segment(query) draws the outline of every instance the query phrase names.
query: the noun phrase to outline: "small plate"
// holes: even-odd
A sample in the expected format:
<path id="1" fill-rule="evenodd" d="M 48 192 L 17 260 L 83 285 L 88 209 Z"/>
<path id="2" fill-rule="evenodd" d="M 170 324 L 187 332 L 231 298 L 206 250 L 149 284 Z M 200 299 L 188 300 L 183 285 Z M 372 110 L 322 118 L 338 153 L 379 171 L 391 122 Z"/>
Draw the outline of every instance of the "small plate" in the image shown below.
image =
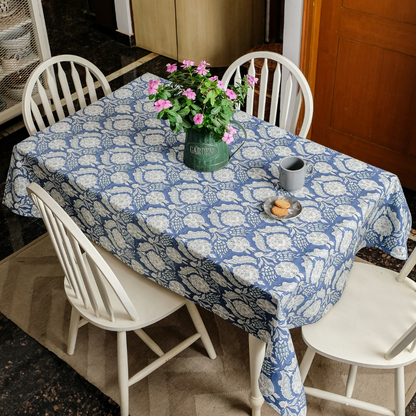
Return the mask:
<path id="1" fill-rule="evenodd" d="M 263 206 L 265 211 L 271 218 L 280 220 L 284 220 L 293 218 L 297 216 L 301 213 L 302 209 L 300 202 L 296 199 L 289 196 L 280 195 L 274 196 L 269 198 L 265 201 Z M 272 214 L 271 210 L 274 205 L 274 203 L 277 199 L 288 201 L 291 205 L 288 209 L 288 213 L 283 216 L 277 216 Z"/>

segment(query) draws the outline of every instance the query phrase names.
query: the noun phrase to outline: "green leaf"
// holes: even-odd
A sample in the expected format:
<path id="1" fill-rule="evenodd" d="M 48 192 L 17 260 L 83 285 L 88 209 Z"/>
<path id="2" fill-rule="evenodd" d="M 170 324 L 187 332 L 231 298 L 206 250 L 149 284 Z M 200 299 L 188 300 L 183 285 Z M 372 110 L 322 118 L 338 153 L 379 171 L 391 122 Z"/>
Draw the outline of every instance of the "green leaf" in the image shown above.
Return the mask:
<path id="1" fill-rule="evenodd" d="M 167 116 L 170 122 L 176 124 L 177 120 L 177 115 L 175 113 L 167 112 Z"/>
<path id="2" fill-rule="evenodd" d="M 221 107 L 215 107 L 211 112 L 212 115 L 218 114 L 221 110 Z"/>
<path id="3" fill-rule="evenodd" d="M 179 115 L 183 117 L 184 115 L 185 117 L 188 113 L 189 115 L 190 109 L 191 108 L 187 107 L 185 108 L 184 108 L 179 111 L 178 112 Z"/>

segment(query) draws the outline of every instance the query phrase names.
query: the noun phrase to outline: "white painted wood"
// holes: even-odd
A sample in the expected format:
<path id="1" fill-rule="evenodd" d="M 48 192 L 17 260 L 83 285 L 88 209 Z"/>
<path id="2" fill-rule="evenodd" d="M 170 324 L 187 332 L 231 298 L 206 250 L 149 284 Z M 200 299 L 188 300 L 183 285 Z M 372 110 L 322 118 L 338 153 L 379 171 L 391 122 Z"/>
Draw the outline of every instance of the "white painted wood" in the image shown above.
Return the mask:
<path id="1" fill-rule="evenodd" d="M 238 74 L 237 80 L 241 77 L 239 68 L 250 62 L 248 74 L 254 75 L 254 59 L 263 59 L 276 62 L 278 69 L 273 78 L 271 107 L 270 118 L 265 121 L 275 124 L 277 116 L 277 110 L 280 102 L 281 110 L 279 120 L 279 127 L 296 134 L 296 127 L 298 123 L 300 106 L 303 99 L 305 108 L 304 117 L 300 129 L 299 136 L 306 137 L 309 131 L 311 125 L 313 113 L 313 99 L 311 91 L 307 81 L 302 73 L 296 65 L 288 59 L 281 55 L 273 52 L 262 51 L 247 54 L 234 61 L 226 71 L 222 79 L 226 87 L 235 73 Z M 262 66 L 260 85 L 258 114 L 258 118 L 264 119 L 264 111 L 269 70 L 267 63 Z M 247 99 L 247 107 L 246 112 L 251 115 L 253 114 L 251 94 Z M 289 75 L 285 81 L 281 75 L 284 68 L 289 71 Z M 281 85 L 284 80 L 284 86 Z M 299 92 L 300 96 L 296 96 Z"/>
<path id="2" fill-rule="evenodd" d="M 117 27 L 117 31 L 124 34 L 128 35 L 132 35 L 133 33 L 131 14 L 130 1 L 128 0 L 114 0 L 116 17 Z"/>
<path id="3" fill-rule="evenodd" d="M 269 121 L 272 125 L 276 123 L 277 113 L 279 98 L 280 91 L 281 75 L 281 70 L 280 65 L 277 65 L 274 75 L 273 81 L 272 94 L 271 102 L 270 115 Z"/>
<path id="4" fill-rule="evenodd" d="M 355 383 L 358 367 L 354 365 L 351 365 L 349 371 L 348 379 L 347 380 L 346 397 L 351 398 L 354 389 Z"/>
<path id="5" fill-rule="evenodd" d="M 43 121 L 42 116 L 39 110 L 38 105 L 33 99 L 32 97 L 30 100 L 30 107 L 33 115 L 40 130 L 44 129 L 45 127 L 45 125 Z"/>
<path id="6" fill-rule="evenodd" d="M 300 368 L 302 380 L 305 380 L 315 352 L 328 358 L 352 365 L 348 382 L 346 396 L 339 395 L 317 389 L 305 388 L 306 393 L 318 397 L 346 404 L 385 415 L 404 416 L 405 410 L 404 367 L 416 360 L 416 352 L 413 347 L 413 343 L 416 338 L 416 283 L 401 273 L 400 282 L 398 273 L 370 264 L 355 262 L 351 271 L 342 297 L 332 309 L 316 323 L 302 327 L 302 335 L 308 349 Z M 376 405 L 348 398 L 352 393 L 356 366 L 383 369 L 395 369 L 395 410 L 386 409 Z M 416 263 L 415 249 L 402 269 L 407 275 Z"/>
<path id="7" fill-rule="evenodd" d="M 43 12 L 41 0 L 20 0 L 20 2 L 25 8 L 28 7 L 29 11 L 29 15 L 21 18 L 13 14 L 8 17 L 4 17 L 0 18 L 0 32 L 4 22 L 10 23 L 10 21 L 17 22 L 17 27 L 21 27 L 30 21 L 33 28 L 33 38 L 32 40 L 34 48 L 32 48 L 35 52 L 20 60 L 21 63 L 26 62 L 22 65 L 27 68 L 30 65 L 34 65 L 47 59 L 51 56 Z M 0 112 L 0 124 L 7 122 L 22 113 L 22 105 L 21 100 L 9 99 L 3 96 L 3 97 L 8 105 L 8 107 Z M 2 70 L 0 65 L 0 82 L 6 74 L 5 68 Z"/>
<path id="8" fill-rule="evenodd" d="M 289 130 L 289 125 L 293 123 L 289 119 L 290 102 L 292 95 L 293 82 L 292 79 L 292 74 L 289 74 L 286 80 L 284 92 L 282 88 L 282 92 L 281 107 L 280 115 L 279 126 L 285 130 Z"/>
<path id="9" fill-rule="evenodd" d="M 345 396 L 321 390 L 314 388 L 309 387 L 305 387 L 305 391 L 306 395 L 310 395 L 322 399 L 331 401 L 353 407 L 373 412 L 379 415 L 392 416 L 397 416 L 393 411 L 384 407 L 376 405 L 352 398 L 348 398 Z"/>
<path id="10" fill-rule="evenodd" d="M 133 331 L 139 336 L 139 337 L 152 351 L 156 353 L 159 357 L 164 355 L 164 353 L 162 349 L 147 335 L 143 329 L 140 328 Z"/>
<path id="11" fill-rule="evenodd" d="M 268 65 L 268 60 L 264 58 L 264 63 L 261 72 L 259 91 L 259 96 L 258 113 L 257 117 L 262 120 L 264 120 L 267 90 L 269 74 Z"/>
<path id="12" fill-rule="evenodd" d="M 282 55 L 294 63 L 298 68 L 300 65 L 300 61 L 302 40 L 303 20 L 303 14 L 304 0 L 291 0 L 284 2 L 284 14 L 283 37 L 283 46 Z M 289 117 L 293 119 L 294 109 L 294 102 L 296 94 L 296 89 L 294 89 L 292 93 L 291 103 L 291 107 L 289 111 Z M 282 73 L 283 83 L 286 81 L 289 71 L 285 68 L 283 68 L 283 75 Z"/>
<path id="13" fill-rule="evenodd" d="M 250 367 L 250 377 L 251 391 L 249 396 L 249 400 L 252 411 L 252 416 L 261 416 L 261 410 L 264 400 L 259 388 L 259 378 L 265 354 L 266 347 L 266 343 L 250 334 L 249 335 L 249 345 Z"/>
<path id="14" fill-rule="evenodd" d="M 128 408 L 129 406 L 129 387 L 128 380 L 129 376 L 128 371 L 128 361 L 127 346 L 126 331 L 118 331 L 117 334 L 117 354 L 118 374 L 118 378 L 120 394 L 120 412 L 121 416 L 129 416 Z"/>
<path id="15" fill-rule="evenodd" d="M 129 386 L 134 384 L 146 377 L 152 372 L 156 370 L 156 369 L 160 367 L 172 358 L 187 348 L 196 341 L 200 338 L 200 334 L 196 333 L 189 337 L 166 353 L 161 356 L 143 369 L 130 378 L 128 382 Z"/>
<path id="16" fill-rule="evenodd" d="M 64 98 L 64 103 L 66 103 L 69 114 L 73 114 L 75 111 L 73 100 L 69 86 L 68 80 L 60 62 L 57 63 L 58 73 L 58 77 L 61 87 Z M 55 107 L 59 106 L 62 107 L 61 103 L 59 102 L 59 104 L 56 102 Z M 61 101 L 60 100 L 60 97 L 56 96 L 56 101 Z M 48 71 L 44 71 L 46 72 L 50 72 L 49 69 Z M 56 83 L 55 79 L 54 80 Z"/>
<path id="17" fill-rule="evenodd" d="M 399 367 L 395 369 L 395 409 L 396 415 L 401 416 L 405 416 L 405 390 L 404 371 L 404 367 Z"/>
<path id="18" fill-rule="evenodd" d="M 301 376 L 302 383 L 304 382 L 308 373 L 316 353 L 315 352 L 312 348 L 308 347 L 303 358 L 301 363 L 299 367 Z"/>
<path id="19" fill-rule="evenodd" d="M 44 108 L 44 112 L 45 112 L 49 123 L 54 120 L 54 118 L 50 105 L 49 99 L 45 90 L 41 84 L 40 82 L 37 82 L 38 89 L 38 93 L 41 100 L 42 107 Z M 31 100 L 32 100 L 32 95 L 31 95 L 27 98 Z"/>
<path id="20" fill-rule="evenodd" d="M 39 112 L 33 111 L 35 101 L 31 98 L 36 84 L 37 85 L 41 96 L 42 107 L 47 117 L 49 125 L 51 125 L 58 121 L 75 112 L 74 100 L 78 99 L 80 108 L 84 108 L 87 104 L 84 90 L 82 86 L 83 82 L 76 67 L 84 67 L 86 88 L 91 104 L 97 100 L 96 89 L 101 87 L 105 95 L 111 94 L 111 89 L 109 83 L 101 71 L 94 65 L 86 59 L 72 55 L 59 55 L 46 60 L 33 71 L 24 89 L 22 103 L 22 109 L 25 126 L 31 135 L 45 127 L 38 123 L 38 118 Z M 62 67 L 62 63 L 69 63 L 71 67 L 71 74 L 72 82 L 75 87 L 75 95 L 71 92 L 70 83 Z M 62 89 L 62 96 L 57 92 Z M 93 77 L 96 79 L 97 86 L 95 85 Z M 58 77 L 55 76 L 55 66 Z M 43 80 L 45 84 L 41 86 Z M 65 107 L 67 115 L 64 113 Z"/>
<path id="21" fill-rule="evenodd" d="M 81 107 L 82 108 L 83 108 L 87 105 L 86 104 L 80 77 L 78 72 L 75 67 L 74 62 L 71 61 L 71 73 L 75 88 L 78 100 Z M 89 91 L 89 87 L 87 84 L 88 89 Z"/>
<path id="22" fill-rule="evenodd" d="M 196 341 L 201 338 L 209 356 L 214 359 L 216 355 L 211 341 L 196 306 L 181 296 L 151 281 L 123 263 L 112 254 L 91 242 L 57 203 L 39 185 L 32 183 L 26 189 L 39 210 L 47 228 L 65 274 L 65 291 L 69 301 L 72 305 L 72 310 L 67 350 L 69 355 L 74 353 L 78 328 L 88 322 L 103 329 L 117 332 L 119 386 L 121 401 L 121 414 L 128 416 L 128 388 L 150 373 Z M 161 320 L 186 305 L 197 332 L 164 354 L 157 344 L 141 329 Z M 136 374 L 129 377 L 126 331 L 134 331 L 160 357 L 147 366 Z"/>
<path id="23" fill-rule="evenodd" d="M 409 257 L 409 258 L 402 268 L 397 277 L 397 281 L 401 282 L 406 278 L 416 264 L 416 250 L 414 250 Z"/>
<path id="24" fill-rule="evenodd" d="M 247 114 L 251 115 L 253 114 L 254 98 L 254 92 L 251 88 L 248 92 L 246 102 L 246 110 Z M 252 59 L 249 67 L 248 74 L 254 77 L 255 77 L 255 72 L 254 59 Z M 238 76 L 234 76 L 234 84 L 240 83 L 241 81 L 241 76 L 240 67 L 238 67 L 236 73 L 237 74 L 238 72 Z"/>
<path id="25" fill-rule="evenodd" d="M 47 87 L 52 98 L 52 100 L 55 104 L 55 109 L 57 113 L 59 118 L 61 119 L 65 118 L 63 108 L 61 104 L 53 70 L 54 69 L 50 67 L 45 70 L 45 78 Z M 54 124 L 55 121 L 53 115 L 51 120 L 48 119 L 50 124 Z M 63 72 L 61 67 L 59 63 L 58 64 L 59 69 L 58 72 Z M 38 86 L 41 85 L 41 81 L 42 80 L 38 79 L 37 84 Z M 49 108 L 48 110 L 52 113 Z"/>

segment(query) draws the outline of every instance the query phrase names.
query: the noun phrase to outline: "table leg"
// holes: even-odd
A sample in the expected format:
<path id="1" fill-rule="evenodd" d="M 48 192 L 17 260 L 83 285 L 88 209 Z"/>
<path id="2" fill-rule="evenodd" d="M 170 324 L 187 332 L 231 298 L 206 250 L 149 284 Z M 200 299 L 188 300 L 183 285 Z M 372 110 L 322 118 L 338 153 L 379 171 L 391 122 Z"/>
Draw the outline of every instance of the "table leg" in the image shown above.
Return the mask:
<path id="1" fill-rule="evenodd" d="M 261 416 L 261 408 L 264 402 L 264 399 L 260 391 L 258 382 L 264 358 L 265 355 L 266 343 L 250 334 L 249 335 L 249 345 L 250 367 L 250 373 L 251 391 L 249 396 L 249 400 L 252 410 L 252 416 Z"/>

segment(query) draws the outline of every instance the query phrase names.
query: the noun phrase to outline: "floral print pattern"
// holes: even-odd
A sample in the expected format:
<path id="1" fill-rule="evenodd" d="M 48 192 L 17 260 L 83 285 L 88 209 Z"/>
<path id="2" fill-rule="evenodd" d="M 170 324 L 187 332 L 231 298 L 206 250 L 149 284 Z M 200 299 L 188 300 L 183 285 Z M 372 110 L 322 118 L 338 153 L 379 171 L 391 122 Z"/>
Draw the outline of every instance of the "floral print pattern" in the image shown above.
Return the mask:
<path id="1" fill-rule="evenodd" d="M 13 151 L 3 203 L 16 213 L 27 216 L 39 215 L 24 188 L 31 182 L 37 182 L 50 193 L 91 239 L 116 255 L 130 267 L 260 338 L 268 344 L 260 380 L 261 391 L 267 401 L 283 416 L 306 415 L 306 403 L 289 329 L 318 321 L 340 299 L 357 251 L 364 246 L 377 247 L 400 259 L 407 259 L 406 241 L 410 230 L 410 215 L 398 178 L 394 175 L 294 135 L 238 111 L 233 118 L 243 124 L 248 134 L 247 142 L 226 167 L 218 171 L 202 173 L 192 171 L 183 165 L 184 133 L 174 135 L 164 120 L 158 120 L 146 92 L 149 80 L 160 80 L 155 75 L 145 74 L 108 96 L 18 144 Z M 279 186 L 279 161 L 286 155 L 298 155 L 315 164 L 315 170 L 301 190 L 289 194 Z M 289 195 L 298 199 L 304 208 L 299 216 L 287 222 L 275 221 L 263 213 L 263 201 L 271 195 Z"/>

